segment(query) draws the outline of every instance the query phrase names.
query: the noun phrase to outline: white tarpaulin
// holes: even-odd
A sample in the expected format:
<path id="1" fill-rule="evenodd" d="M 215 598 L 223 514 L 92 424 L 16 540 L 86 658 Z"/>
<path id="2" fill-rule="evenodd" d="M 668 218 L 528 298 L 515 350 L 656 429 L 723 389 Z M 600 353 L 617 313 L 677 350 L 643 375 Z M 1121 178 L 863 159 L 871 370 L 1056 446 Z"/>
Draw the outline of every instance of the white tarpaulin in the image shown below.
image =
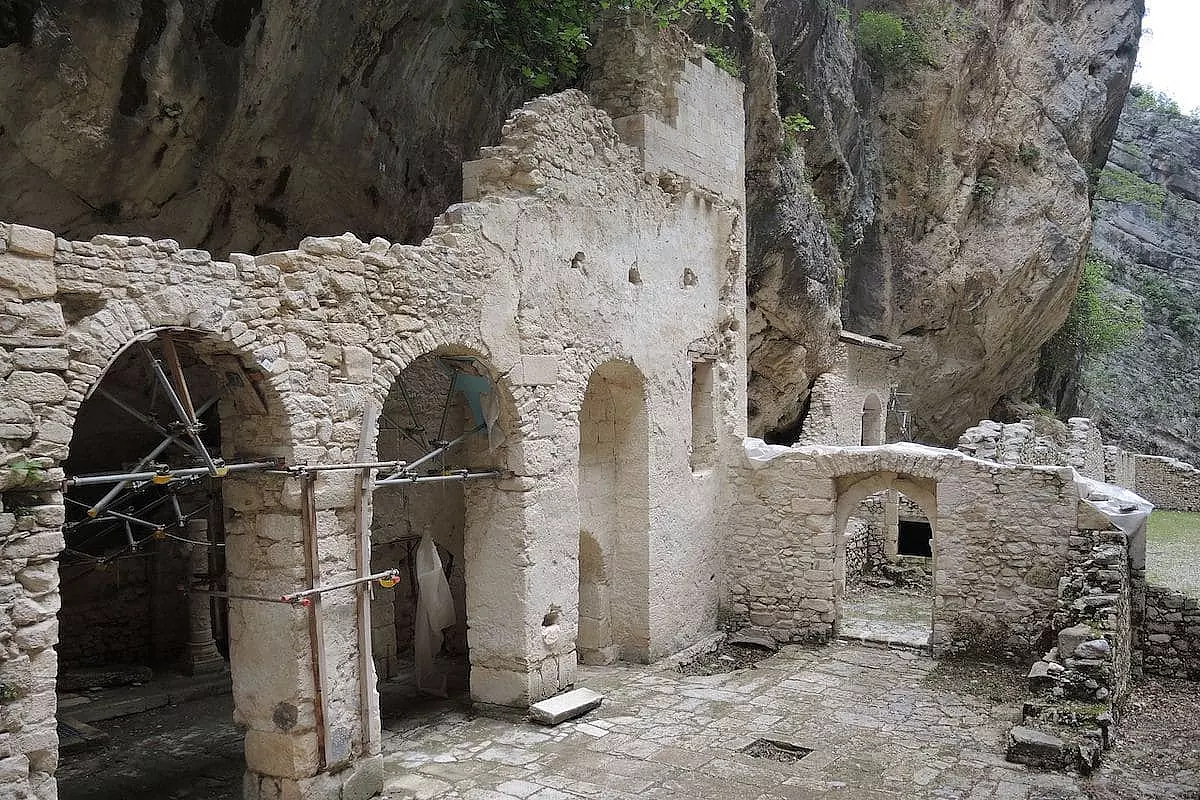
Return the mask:
<path id="1" fill-rule="evenodd" d="M 1154 507 L 1150 502 L 1128 489 L 1081 476 L 1077 471 L 1075 478 L 1080 497 L 1107 517 L 1119 529 L 1129 535 L 1134 535 L 1142 523 L 1147 519 Z"/>
<path id="2" fill-rule="evenodd" d="M 446 677 L 435 669 L 434 660 L 441 648 L 443 640 L 443 629 L 455 624 L 456 616 L 450 589 L 436 546 L 427 532 L 420 541 L 415 556 L 415 567 L 418 595 L 414 633 L 414 661 L 416 682 L 418 690 L 445 697 L 446 693 Z"/>
<path id="3" fill-rule="evenodd" d="M 754 464 L 765 464 L 779 456 L 792 451 L 790 446 L 766 444 L 762 439 L 747 437 L 743 439 L 743 445 L 747 458 Z"/>

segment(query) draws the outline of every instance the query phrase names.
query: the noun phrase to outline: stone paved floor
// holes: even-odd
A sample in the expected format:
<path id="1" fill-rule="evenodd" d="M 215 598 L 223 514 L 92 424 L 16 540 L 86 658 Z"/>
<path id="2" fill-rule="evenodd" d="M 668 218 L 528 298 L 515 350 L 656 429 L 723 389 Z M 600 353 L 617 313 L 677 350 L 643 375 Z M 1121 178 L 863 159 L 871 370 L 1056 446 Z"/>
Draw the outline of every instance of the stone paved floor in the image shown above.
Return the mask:
<path id="1" fill-rule="evenodd" d="M 1020 671 L 1008 667 L 936 662 L 916 652 L 837 643 L 815 650 L 790 647 L 748 669 L 707 677 L 684 677 L 670 662 L 646 667 L 582 668 L 579 683 L 607 693 L 606 704 L 583 719 L 554 728 L 535 727 L 517 714 L 473 710 L 465 700 L 405 700 L 401 682 L 385 690 L 385 761 L 390 800 L 419 797 L 473 800 L 573 800 L 577 798 L 664 798 L 728 800 L 912 799 L 1013 800 L 1200 800 L 1200 689 L 1192 682 L 1140 682 L 1121 729 L 1121 740 L 1098 777 L 1087 779 L 1035 772 L 1002 760 L 1000 742 L 1023 697 Z M 241 790 L 241 734 L 233 725 L 227 696 L 188 702 L 99 723 L 113 738 L 103 750 L 64 757 L 58 771 L 62 800 L 238 800 Z M 794 743 L 814 751 L 796 764 L 752 758 L 739 751 L 759 737 Z"/>
<path id="2" fill-rule="evenodd" d="M 899 588 L 876 588 L 864 585 L 848 587 L 842 604 L 843 612 L 839 633 L 842 639 L 872 642 L 889 643 L 922 648 L 927 646 L 932 624 L 932 597 L 928 591 Z"/>
<path id="3" fill-rule="evenodd" d="M 753 668 L 711 677 L 683 677 L 669 664 L 648 667 L 581 668 L 579 683 L 607 694 L 605 705 L 582 720 L 547 729 L 513 718 L 478 717 L 462 706 L 419 709 L 385 726 L 386 780 L 390 798 L 463 798 L 467 800 L 568 800 L 572 798 L 708 798 L 715 800 L 815 800 L 819 798 L 994 798 L 1006 800 L 1079 796 L 1074 778 L 1035 772 L 1003 761 L 1000 742 L 1019 711 L 1014 672 L 980 667 L 976 688 L 949 692 L 935 662 L 915 652 L 836 643 L 815 651 L 791 646 Z M 778 763 L 739 752 L 759 737 L 800 745 L 814 751 L 798 763 Z M 953 679 L 970 688 L 972 678 L 960 673 Z M 996 686 L 1011 704 L 995 702 Z"/>

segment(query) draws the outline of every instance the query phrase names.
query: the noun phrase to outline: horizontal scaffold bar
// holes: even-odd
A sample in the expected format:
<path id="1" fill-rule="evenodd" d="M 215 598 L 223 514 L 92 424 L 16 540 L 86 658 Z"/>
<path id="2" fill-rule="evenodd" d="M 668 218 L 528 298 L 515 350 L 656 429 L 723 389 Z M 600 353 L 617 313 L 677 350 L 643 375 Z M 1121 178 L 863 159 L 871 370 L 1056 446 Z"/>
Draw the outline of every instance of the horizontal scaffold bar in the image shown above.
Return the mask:
<path id="1" fill-rule="evenodd" d="M 378 580 L 383 588 L 392 588 L 398 582 L 401 573 L 397 567 L 380 572 L 324 586 L 315 587 L 283 595 L 278 597 L 233 593 L 225 591 L 193 587 L 179 586 L 180 590 L 185 592 L 229 599 L 286 604 L 294 606 L 311 606 L 313 597 L 331 591 L 343 589 Z"/>
<path id="2" fill-rule="evenodd" d="M 496 470 L 477 472 L 470 472 L 466 470 L 460 470 L 443 474 L 425 475 L 394 474 L 374 481 L 374 486 L 396 486 L 417 483 L 452 481 L 464 481 L 477 479 L 501 477 L 503 473 Z"/>
<path id="3" fill-rule="evenodd" d="M 218 464 L 214 473 L 208 466 L 125 473 L 110 473 L 82 476 L 68 476 L 64 482 L 67 487 L 116 483 L 126 481 L 149 481 L 155 484 L 166 484 L 178 478 L 206 475 L 219 478 L 233 472 L 279 469 L 282 463 L 279 459 L 232 464 Z"/>

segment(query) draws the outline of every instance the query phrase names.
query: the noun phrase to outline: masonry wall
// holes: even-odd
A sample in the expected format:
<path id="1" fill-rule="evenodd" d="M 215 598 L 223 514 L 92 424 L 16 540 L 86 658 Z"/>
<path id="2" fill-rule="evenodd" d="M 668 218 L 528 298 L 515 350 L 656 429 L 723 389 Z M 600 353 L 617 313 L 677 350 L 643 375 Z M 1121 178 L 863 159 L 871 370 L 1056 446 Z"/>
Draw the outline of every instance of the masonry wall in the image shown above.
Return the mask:
<path id="1" fill-rule="evenodd" d="M 728 145 L 726 156 L 695 163 L 650 124 L 636 151 L 621 141 L 608 116 L 574 91 L 537 99 L 511 116 L 501 143 L 464 168 L 464 203 L 447 210 L 420 247 L 342 237 L 305 239 L 296 250 L 219 260 L 172 242 L 110 235 L 73 243 L 18 225 L 0 225 L 0 441 L 7 462 L 25 458 L 41 472 L 1 470 L 0 628 L 5 678 L 20 687 L 4 716 L 5 791 L 52 798 L 56 744 L 53 696 L 63 500 L 57 489 L 78 406 L 123 345 L 165 326 L 202 332 L 214 355 L 238 359 L 260 387 L 268 410 L 252 414 L 221 403 L 223 453 L 284 458 L 289 465 L 343 463 L 376 457 L 373 419 L 403 368 L 430 351 L 472 352 L 485 360 L 502 396 L 505 443 L 491 462 L 508 476 L 487 487 L 465 486 L 464 561 L 474 697 L 518 706 L 554 693 L 573 682 L 578 611 L 578 416 L 589 377 L 603 363 L 620 361 L 643 377 L 649 429 L 646 543 L 649 658 L 676 650 L 715 627 L 722 568 L 718 515 L 724 482 L 723 453 L 698 472 L 689 463 L 692 352 L 712 359 L 716 440 L 730 442 L 745 432 L 744 251 L 741 140 L 713 129 L 704 141 Z M 277 604 L 231 603 L 229 621 L 236 719 L 247 728 L 247 798 L 368 796 L 379 786 L 379 729 L 370 653 L 360 653 L 360 620 L 353 592 L 332 593 L 320 603 L 324 631 L 314 658 L 309 612 Z M 230 590 L 268 596 L 304 586 L 316 571 L 325 582 L 354 576 L 357 545 L 372 512 L 359 513 L 355 471 L 302 475 L 246 474 L 224 481 Z M 693 127 L 709 117 L 740 133 L 743 125 L 740 85 L 692 53 L 680 60 L 688 97 L 704 98 L 703 114 L 681 115 Z M 671 165 L 671 174 L 646 173 L 641 165 Z M 314 660 L 324 676 L 320 694 L 314 683 Z M 304 550 L 313 539 L 319 556 L 310 562 Z"/>
<path id="2" fill-rule="evenodd" d="M 887 411 L 893 384 L 892 354 L 872 347 L 839 342 L 839 357 L 832 371 L 819 375 L 811 390 L 809 410 L 797 441 L 798 445 L 829 445 L 850 446 L 883 444 Z M 873 400 L 876 425 L 867 427 L 876 431 L 876 441 L 864 441 L 864 410 L 869 397 Z"/>
<path id="3" fill-rule="evenodd" d="M 1037 417 L 1013 423 L 1002 423 L 986 419 L 963 433 L 957 445 L 957 450 L 979 458 L 1010 464 L 1060 465 L 1073 467 L 1084 477 L 1105 481 L 1107 455 L 1098 429 L 1091 419 L 1082 417 L 1070 418 L 1065 424 L 1051 417 Z"/>
<path id="4" fill-rule="evenodd" d="M 1164 587 L 1146 586 L 1145 599 L 1145 614 L 1139 643 L 1142 650 L 1142 667 L 1145 673 L 1169 677 L 1200 680 L 1200 599 Z"/>
<path id="5" fill-rule="evenodd" d="M 733 619 L 767 629 L 781 641 L 826 637 L 836 631 L 846 574 L 844 522 L 861 500 L 889 486 L 919 499 L 925 508 L 936 502 L 934 569 L 934 628 L 931 642 L 938 655 L 978 654 L 1019 658 L 1035 652 L 1057 606 L 1057 588 L 1066 563 L 1069 537 L 1075 529 L 1077 495 L 1070 471 L 1060 468 L 1012 467 L 966 458 L 955 452 L 912 445 L 896 445 L 873 448 L 798 447 L 780 451 L 766 464 L 747 460 L 735 471 L 731 509 L 726 520 L 728 610 Z M 936 498 L 923 496 L 936 485 Z"/>
<path id="6" fill-rule="evenodd" d="M 1200 471 L 1193 465 L 1172 458 L 1135 454 L 1133 458 L 1133 485 L 1129 487 L 1160 509 L 1193 512 L 1200 512 Z"/>

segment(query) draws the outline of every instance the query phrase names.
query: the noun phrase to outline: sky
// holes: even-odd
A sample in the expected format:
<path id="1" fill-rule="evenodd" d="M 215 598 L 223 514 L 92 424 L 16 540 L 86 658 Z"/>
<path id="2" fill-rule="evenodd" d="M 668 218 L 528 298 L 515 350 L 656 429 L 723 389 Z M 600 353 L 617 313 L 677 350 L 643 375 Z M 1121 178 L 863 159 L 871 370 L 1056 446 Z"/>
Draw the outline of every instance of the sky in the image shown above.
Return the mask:
<path id="1" fill-rule="evenodd" d="M 1143 22 L 1144 28 L 1134 82 L 1150 86 L 1171 96 L 1185 112 L 1200 108 L 1200 48 L 1197 41 L 1200 36 L 1200 0 L 1147 0 L 1147 9 Z"/>

